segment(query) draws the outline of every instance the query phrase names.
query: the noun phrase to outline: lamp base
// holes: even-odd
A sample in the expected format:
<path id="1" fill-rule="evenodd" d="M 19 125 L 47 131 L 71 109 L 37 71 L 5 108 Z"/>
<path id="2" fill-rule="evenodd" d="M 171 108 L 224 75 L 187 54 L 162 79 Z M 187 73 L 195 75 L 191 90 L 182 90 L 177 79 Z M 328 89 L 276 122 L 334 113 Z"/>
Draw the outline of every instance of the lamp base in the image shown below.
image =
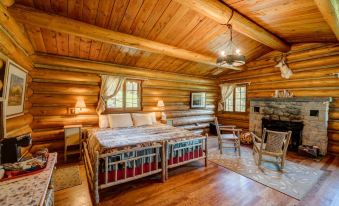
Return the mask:
<path id="1" fill-rule="evenodd" d="M 167 118 L 165 112 L 161 112 L 161 120 L 166 120 Z"/>

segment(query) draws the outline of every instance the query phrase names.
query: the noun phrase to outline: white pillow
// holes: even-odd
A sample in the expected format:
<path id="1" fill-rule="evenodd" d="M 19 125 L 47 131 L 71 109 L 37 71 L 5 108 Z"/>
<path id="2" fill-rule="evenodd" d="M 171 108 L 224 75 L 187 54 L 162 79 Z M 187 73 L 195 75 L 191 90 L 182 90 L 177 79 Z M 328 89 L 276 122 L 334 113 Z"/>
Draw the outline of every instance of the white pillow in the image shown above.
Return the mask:
<path id="1" fill-rule="evenodd" d="M 99 128 L 108 128 L 109 126 L 109 124 L 108 115 L 99 115 Z"/>
<path id="2" fill-rule="evenodd" d="M 152 115 L 150 114 L 136 113 L 132 113 L 132 117 L 133 121 L 135 127 L 146 125 L 152 125 L 154 123 L 153 120 Z"/>
<path id="3" fill-rule="evenodd" d="M 108 116 L 109 124 L 110 128 L 130 127 L 134 126 L 133 125 L 132 118 L 131 120 L 131 115 L 128 113 L 124 114 L 109 114 Z"/>

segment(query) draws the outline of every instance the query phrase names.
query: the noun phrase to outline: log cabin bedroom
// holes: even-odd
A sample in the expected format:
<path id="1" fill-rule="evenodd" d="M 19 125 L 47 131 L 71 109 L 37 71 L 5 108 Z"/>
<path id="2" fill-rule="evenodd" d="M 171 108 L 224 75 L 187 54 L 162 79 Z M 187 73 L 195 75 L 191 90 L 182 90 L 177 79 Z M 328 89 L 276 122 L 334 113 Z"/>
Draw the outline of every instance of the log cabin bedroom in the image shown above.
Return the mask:
<path id="1" fill-rule="evenodd" d="M 81 205 L 228 205 L 232 206 L 339 205 L 339 0 L 0 0 L 0 205 L 76 206 Z"/>

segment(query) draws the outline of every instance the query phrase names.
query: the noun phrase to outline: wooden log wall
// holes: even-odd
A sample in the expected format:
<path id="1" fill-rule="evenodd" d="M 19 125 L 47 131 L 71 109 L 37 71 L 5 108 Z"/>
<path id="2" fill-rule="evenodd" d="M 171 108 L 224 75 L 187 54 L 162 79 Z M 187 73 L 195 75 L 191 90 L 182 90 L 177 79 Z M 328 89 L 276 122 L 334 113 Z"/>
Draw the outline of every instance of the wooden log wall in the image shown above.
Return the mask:
<path id="1" fill-rule="evenodd" d="M 0 31 L 0 60 L 5 64 L 9 59 L 21 66 L 28 71 L 26 89 L 24 108 L 24 114 L 20 116 L 6 119 L 6 133 L 8 138 L 28 133 L 32 131 L 30 125 L 32 121 L 33 117 L 29 112 L 31 105 L 29 99 L 33 93 L 31 89 L 30 90 L 30 86 L 32 79 L 29 72 L 33 69 L 31 60 L 24 53 L 21 49 L 17 47 L 8 35 L 2 31 Z"/>
<path id="2" fill-rule="evenodd" d="M 47 69 L 40 65 L 38 68 L 31 72 L 33 80 L 30 88 L 34 91 L 30 100 L 32 104 L 30 111 L 33 116 L 33 121 L 31 125 L 33 130 L 33 145 L 47 146 L 50 150 L 61 151 L 64 145 L 63 125 L 80 124 L 84 126 L 97 126 L 98 122 L 98 117 L 95 110 L 98 101 L 100 86 L 100 77 L 97 73 L 93 73 L 82 71 L 60 70 L 50 66 Z M 160 118 L 160 110 L 156 106 L 158 100 L 161 99 L 165 102 L 165 110 L 168 118 L 173 120 L 175 126 L 181 127 L 198 132 L 202 132 L 207 130 L 209 126 L 209 122 L 213 121 L 215 105 L 215 100 L 218 95 L 218 88 L 215 80 L 176 75 L 164 73 L 152 74 L 159 77 L 151 77 L 149 70 L 138 73 L 141 79 L 148 78 L 142 82 L 142 102 L 143 112 L 155 112 Z M 191 91 L 207 91 L 207 108 L 194 110 L 190 109 L 190 95 Z M 77 98 L 83 98 L 86 104 L 87 108 L 77 115 L 70 114 L 67 110 L 75 105 Z M 190 82 L 185 80 L 189 78 L 193 79 Z"/>
<path id="3" fill-rule="evenodd" d="M 221 123 L 228 124 L 235 124 L 240 127 L 248 129 L 249 125 L 249 99 L 257 97 L 271 97 L 275 89 L 287 89 L 299 97 L 307 96 L 326 97 L 330 97 L 334 98 L 330 106 L 328 129 L 329 144 L 328 145 L 328 152 L 332 153 L 339 154 L 339 80 L 338 76 L 339 70 L 339 44 L 320 44 L 316 43 L 312 44 L 302 44 L 294 45 L 288 54 L 287 59 L 288 64 L 293 73 L 290 79 L 286 80 L 281 78 L 279 68 L 274 67 L 276 59 L 279 59 L 279 52 L 272 52 L 254 61 L 247 64 L 247 70 L 240 72 L 232 72 L 220 78 L 224 82 L 252 82 L 248 87 L 247 113 L 230 113 L 218 114 Z"/>

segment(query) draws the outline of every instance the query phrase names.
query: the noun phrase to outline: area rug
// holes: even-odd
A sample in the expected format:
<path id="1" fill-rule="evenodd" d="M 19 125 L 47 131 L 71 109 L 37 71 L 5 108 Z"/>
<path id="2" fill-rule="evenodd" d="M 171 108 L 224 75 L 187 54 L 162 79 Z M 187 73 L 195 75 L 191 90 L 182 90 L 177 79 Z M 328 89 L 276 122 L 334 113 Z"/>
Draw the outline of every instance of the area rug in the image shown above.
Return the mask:
<path id="1" fill-rule="evenodd" d="M 279 166 L 272 161 L 275 160 L 265 156 L 266 161 L 262 163 L 261 169 L 256 165 L 255 160 L 252 154 L 252 150 L 248 148 L 241 148 L 241 157 L 237 156 L 235 152 L 228 151 L 222 155 L 218 152 L 213 152 L 208 155 L 208 160 L 239 174 L 251 179 L 271 188 L 290 196 L 296 199 L 301 200 L 312 188 L 316 187 L 317 183 L 326 172 L 318 169 L 314 169 L 306 166 L 288 161 L 285 161 L 285 166 L 283 171 L 279 171 Z"/>
<path id="2" fill-rule="evenodd" d="M 81 184 L 80 171 L 79 166 L 75 165 L 77 166 L 69 166 L 65 167 L 57 168 L 54 176 L 55 186 L 56 191 L 62 190 L 68 188 L 76 186 Z"/>

